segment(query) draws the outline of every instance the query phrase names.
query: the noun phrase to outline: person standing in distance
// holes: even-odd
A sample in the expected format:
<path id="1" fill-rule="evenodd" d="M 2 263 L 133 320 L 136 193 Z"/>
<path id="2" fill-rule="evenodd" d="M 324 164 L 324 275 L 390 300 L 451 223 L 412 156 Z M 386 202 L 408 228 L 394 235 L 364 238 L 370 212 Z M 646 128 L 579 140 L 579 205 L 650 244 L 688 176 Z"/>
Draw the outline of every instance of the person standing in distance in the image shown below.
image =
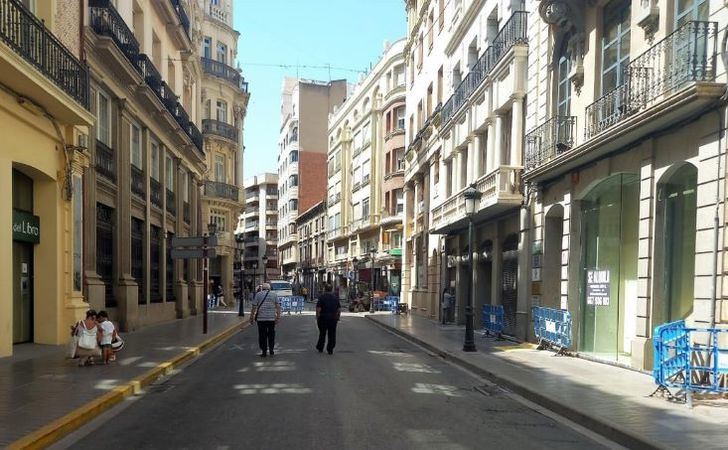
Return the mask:
<path id="1" fill-rule="evenodd" d="M 319 332 L 319 339 L 316 348 L 320 353 L 323 352 L 325 340 L 328 336 L 328 342 L 326 346 L 328 354 L 332 354 L 336 344 L 336 332 L 337 324 L 340 318 L 341 310 L 341 306 L 338 297 L 332 293 L 333 288 L 331 284 L 327 282 L 323 293 L 319 296 L 316 308 L 316 315 Z"/>
<path id="2" fill-rule="evenodd" d="M 261 290 L 255 294 L 252 304 L 252 309 L 250 319 L 251 325 L 254 321 L 258 324 L 259 344 L 261 351 L 260 357 L 266 357 L 268 352 L 272 356 L 274 356 L 275 337 L 275 325 L 280 320 L 281 314 L 280 302 L 276 294 L 271 291 L 271 287 L 269 283 L 264 283 Z"/>

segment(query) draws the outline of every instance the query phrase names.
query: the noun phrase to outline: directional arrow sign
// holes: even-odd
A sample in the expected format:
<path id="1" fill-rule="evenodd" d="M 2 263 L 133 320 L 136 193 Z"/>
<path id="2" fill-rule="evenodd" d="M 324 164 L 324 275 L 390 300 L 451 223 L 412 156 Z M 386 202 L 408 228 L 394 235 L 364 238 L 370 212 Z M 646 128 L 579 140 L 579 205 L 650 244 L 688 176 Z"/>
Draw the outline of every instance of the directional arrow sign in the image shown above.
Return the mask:
<path id="1" fill-rule="evenodd" d="M 171 243 L 172 248 L 193 247 L 202 247 L 204 244 L 204 237 L 198 236 L 192 237 L 173 237 Z M 210 248 L 218 245 L 218 239 L 216 235 L 207 237 L 207 244 Z"/>
<path id="2" fill-rule="evenodd" d="M 206 250 L 200 249 L 185 249 L 171 248 L 171 259 L 188 259 L 211 258 L 216 258 L 216 250 L 212 248 Z"/>

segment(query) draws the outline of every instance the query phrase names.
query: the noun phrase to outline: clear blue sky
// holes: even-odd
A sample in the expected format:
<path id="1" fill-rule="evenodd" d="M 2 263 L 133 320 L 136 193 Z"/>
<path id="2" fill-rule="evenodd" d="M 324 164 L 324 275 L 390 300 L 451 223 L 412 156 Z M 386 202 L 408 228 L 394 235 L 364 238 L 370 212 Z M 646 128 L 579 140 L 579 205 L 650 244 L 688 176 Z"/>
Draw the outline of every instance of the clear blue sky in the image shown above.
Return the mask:
<path id="1" fill-rule="evenodd" d="M 406 30 L 405 1 L 398 0 L 234 0 L 235 27 L 241 34 L 238 49 L 238 59 L 246 79 L 250 84 L 251 97 L 245 125 L 245 178 L 265 171 L 276 172 L 277 144 L 279 121 L 281 83 L 284 76 L 329 80 L 329 71 L 325 69 L 299 68 L 295 65 L 319 66 L 328 64 L 337 67 L 363 70 L 375 63 L 382 52 L 385 39 L 392 42 L 405 36 Z M 358 78 L 358 73 L 331 69 L 331 79 L 345 78 L 354 83 Z M 286 68 L 259 66 L 254 64 L 290 65 L 295 67 Z"/>

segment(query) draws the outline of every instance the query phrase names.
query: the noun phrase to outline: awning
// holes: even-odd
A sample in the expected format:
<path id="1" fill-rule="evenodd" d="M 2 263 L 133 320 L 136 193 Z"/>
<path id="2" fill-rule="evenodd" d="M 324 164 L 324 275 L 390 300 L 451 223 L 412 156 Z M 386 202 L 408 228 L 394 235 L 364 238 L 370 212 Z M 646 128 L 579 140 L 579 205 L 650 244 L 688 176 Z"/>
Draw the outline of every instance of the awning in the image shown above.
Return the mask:
<path id="1" fill-rule="evenodd" d="M 388 253 L 390 254 L 388 255 L 400 257 L 402 256 L 402 249 L 400 248 L 393 248 L 395 249 L 390 249 Z"/>

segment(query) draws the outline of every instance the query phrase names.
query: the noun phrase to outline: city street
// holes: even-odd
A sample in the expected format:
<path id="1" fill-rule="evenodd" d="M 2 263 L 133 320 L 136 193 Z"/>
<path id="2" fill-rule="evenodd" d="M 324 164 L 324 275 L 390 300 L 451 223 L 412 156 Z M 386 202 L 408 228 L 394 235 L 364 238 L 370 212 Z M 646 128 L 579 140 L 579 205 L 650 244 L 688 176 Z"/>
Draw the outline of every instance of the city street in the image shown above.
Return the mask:
<path id="1" fill-rule="evenodd" d="M 257 332 L 252 328 L 236 335 L 177 374 L 149 387 L 145 392 L 61 442 L 55 448 L 327 448 L 600 448 L 601 444 L 567 426 L 528 407 L 505 392 L 480 380 L 356 315 L 343 316 L 339 329 L 339 341 L 334 355 L 320 354 L 313 349 L 316 332 L 312 315 L 285 316 L 278 327 L 276 357 L 261 358 L 257 354 Z"/>

